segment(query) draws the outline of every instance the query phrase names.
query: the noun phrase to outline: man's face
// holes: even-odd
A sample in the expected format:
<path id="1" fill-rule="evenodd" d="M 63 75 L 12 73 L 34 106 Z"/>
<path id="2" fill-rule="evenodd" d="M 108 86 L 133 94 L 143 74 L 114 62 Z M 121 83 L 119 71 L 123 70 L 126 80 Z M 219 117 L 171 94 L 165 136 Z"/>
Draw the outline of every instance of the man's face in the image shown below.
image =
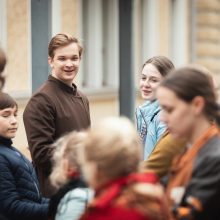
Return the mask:
<path id="1" fill-rule="evenodd" d="M 69 45 L 58 48 L 54 51 L 54 57 L 49 57 L 48 60 L 50 66 L 52 70 L 52 76 L 65 83 L 70 86 L 71 86 L 74 79 L 78 72 L 80 61 L 78 44 L 74 43 L 69 44 Z"/>

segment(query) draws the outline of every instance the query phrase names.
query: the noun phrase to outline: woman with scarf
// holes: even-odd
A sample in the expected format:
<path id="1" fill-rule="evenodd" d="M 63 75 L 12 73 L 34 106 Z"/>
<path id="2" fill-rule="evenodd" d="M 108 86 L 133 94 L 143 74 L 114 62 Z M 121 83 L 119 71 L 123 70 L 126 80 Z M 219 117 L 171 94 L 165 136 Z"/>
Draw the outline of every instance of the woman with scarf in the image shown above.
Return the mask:
<path id="1" fill-rule="evenodd" d="M 210 78 L 202 68 L 189 66 L 176 70 L 161 83 L 157 91 L 157 97 L 162 108 L 161 116 L 161 120 L 165 122 L 173 138 L 183 139 L 187 143 L 184 151 L 179 155 L 174 158 L 171 169 L 169 182 L 167 188 L 167 194 L 170 200 L 170 206 L 172 207 L 174 219 L 183 220 L 187 219 L 194 220 L 200 220 L 219 219 L 220 199 L 220 141 L 218 125 L 220 121 L 220 115 L 219 106 L 217 103 L 216 95 Z"/>

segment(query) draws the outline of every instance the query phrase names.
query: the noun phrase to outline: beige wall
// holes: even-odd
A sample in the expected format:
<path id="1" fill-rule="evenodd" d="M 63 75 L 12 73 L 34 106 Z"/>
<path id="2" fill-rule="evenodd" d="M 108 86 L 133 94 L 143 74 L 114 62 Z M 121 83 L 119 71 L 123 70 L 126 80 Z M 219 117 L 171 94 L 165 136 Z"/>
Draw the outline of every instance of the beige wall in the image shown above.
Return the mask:
<path id="1" fill-rule="evenodd" d="M 196 49 L 197 63 L 204 65 L 209 69 L 215 73 L 213 74 L 220 74 L 220 64 L 219 60 L 220 56 L 220 1 L 216 0 L 208 0 L 210 1 L 204 0 L 197 0 L 197 32 L 196 41 L 197 39 Z"/>
<path id="2" fill-rule="evenodd" d="M 29 75 L 30 77 L 30 29 L 29 4 L 29 0 L 11 0 L 6 2 L 7 20 L 6 28 L 7 42 L 6 49 L 8 61 L 5 71 L 6 78 L 6 82 L 4 90 L 9 93 L 15 98 L 21 96 L 21 94 L 26 94 L 31 90 L 30 80 Z M 14 140 L 14 145 L 23 151 L 27 146 L 23 123 L 21 119 L 23 109 L 26 102 L 17 99 L 19 107 L 19 121 L 20 127 L 18 131 L 17 136 Z"/>
<path id="3" fill-rule="evenodd" d="M 29 50 L 30 46 L 29 41 L 29 9 L 28 0 L 11 0 L 7 1 L 7 48 L 8 64 L 6 68 L 7 80 L 5 87 L 7 91 L 15 93 L 19 93 L 27 91 L 30 87 L 29 79 L 30 67 L 29 69 L 30 63 L 30 55 Z"/>
<path id="4" fill-rule="evenodd" d="M 26 135 L 24 127 L 23 120 L 22 118 L 24 109 L 26 105 L 26 100 L 17 100 L 19 106 L 18 115 L 19 127 L 16 136 L 13 140 L 13 142 L 14 146 L 18 148 L 29 157 L 28 145 L 27 142 Z"/>
<path id="5" fill-rule="evenodd" d="M 78 8 L 78 0 L 62 0 L 61 3 L 61 31 L 63 32 L 70 33 L 75 36 L 78 36 L 78 26 L 79 20 L 78 22 L 79 17 Z"/>
<path id="6" fill-rule="evenodd" d="M 169 46 L 170 36 L 170 0 L 160 0 L 160 9 L 159 7 L 160 13 L 160 28 L 159 26 L 160 34 L 160 40 L 159 45 L 161 55 L 162 54 L 169 54 L 169 50 L 170 50 Z"/>

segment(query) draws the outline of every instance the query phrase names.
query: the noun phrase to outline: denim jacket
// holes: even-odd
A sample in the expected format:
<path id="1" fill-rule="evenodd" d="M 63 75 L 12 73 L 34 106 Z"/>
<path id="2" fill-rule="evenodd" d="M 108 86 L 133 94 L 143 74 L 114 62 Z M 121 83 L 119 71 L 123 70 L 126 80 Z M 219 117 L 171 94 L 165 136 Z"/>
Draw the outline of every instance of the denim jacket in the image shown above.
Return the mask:
<path id="1" fill-rule="evenodd" d="M 155 101 L 147 101 L 142 105 L 136 108 L 136 116 L 137 130 L 142 140 L 144 148 L 144 159 L 147 159 L 150 155 L 159 139 L 166 129 L 166 125 L 162 122 L 160 121 L 159 117 L 160 107 L 158 102 L 157 100 Z"/>

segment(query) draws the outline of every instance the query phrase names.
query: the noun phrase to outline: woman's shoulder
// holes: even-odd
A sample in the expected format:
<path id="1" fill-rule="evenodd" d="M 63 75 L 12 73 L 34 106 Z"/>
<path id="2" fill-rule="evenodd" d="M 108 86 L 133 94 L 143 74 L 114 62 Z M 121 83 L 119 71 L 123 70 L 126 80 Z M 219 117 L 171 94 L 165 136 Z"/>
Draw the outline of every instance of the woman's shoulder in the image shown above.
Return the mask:
<path id="1" fill-rule="evenodd" d="M 220 136 L 218 135 L 216 135 L 212 137 L 208 139 L 207 138 L 206 144 L 205 142 L 202 148 L 199 152 L 199 155 L 202 156 L 206 156 L 211 158 L 215 158 L 215 157 L 219 158 L 220 161 L 220 147 L 219 149 L 220 143 Z"/>
<path id="2" fill-rule="evenodd" d="M 220 137 L 216 135 L 216 136 L 210 138 L 204 143 L 202 147 L 199 151 L 195 158 L 194 165 L 194 170 L 196 170 L 200 173 L 205 173 L 205 175 L 213 175 L 214 172 L 219 173 L 220 165 L 220 147 L 219 149 L 220 143 Z"/>

